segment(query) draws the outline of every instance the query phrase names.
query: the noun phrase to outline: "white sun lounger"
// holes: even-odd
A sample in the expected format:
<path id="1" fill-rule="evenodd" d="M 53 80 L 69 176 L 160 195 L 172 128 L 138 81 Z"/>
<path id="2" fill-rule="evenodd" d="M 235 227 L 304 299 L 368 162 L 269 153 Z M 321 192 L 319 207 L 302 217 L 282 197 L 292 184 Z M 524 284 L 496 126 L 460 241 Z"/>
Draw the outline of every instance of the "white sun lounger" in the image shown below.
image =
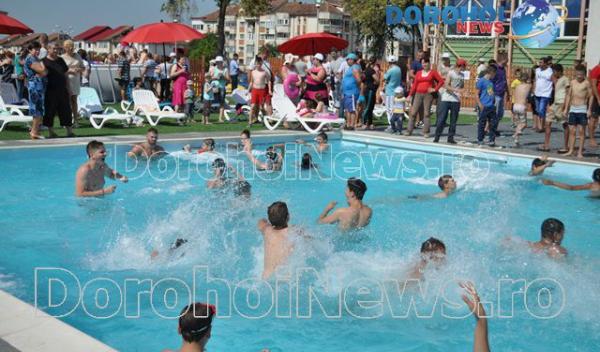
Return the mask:
<path id="1" fill-rule="evenodd" d="M 170 106 L 166 106 L 161 110 L 156 97 L 152 91 L 140 89 L 138 90 L 133 90 L 132 95 L 135 114 L 140 114 L 145 117 L 151 126 L 155 126 L 163 119 L 174 119 L 180 122 L 186 118 L 186 114 L 175 112 Z"/>
<path id="2" fill-rule="evenodd" d="M 0 96 L 3 100 L 6 108 L 16 109 L 23 110 L 29 110 L 29 104 L 27 99 L 19 99 L 15 88 L 13 84 L 5 82 L 0 82 Z"/>
<path id="3" fill-rule="evenodd" d="M 78 98 L 79 115 L 84 117 L 89 118 L 90 122 L 94 128 L 101 129 L 107 121 L 119 121 L 128 126 L 132 123 L 134 115 L 130 112 L 120 113 L 115 109 L 110 107 L 103 109 L 101 102 L 96 90 L 90 87 L 81 87 L 80 94 Z"/>
<path id="4" fill-rule="evenodd" d="M 283 87 L 280 85 L 276 85 L 274 91 L 273 102 L 272 100 L 274 112 L 273 116 L 264 116 L 263 121 L 266 127 L 270 130 L 274 130 L 285 121 L 290 122 L 298 122 L 303 126 L 305 130 L 312 134 L 317 134 L 324 126 L 334 124 L 341 125 L 345 123 L 345 119 L 315 118 L 317 117 L 304 118 L 299 116 L 296 111 L 296 107 L 293 103 L 283 92 Z M 313 128 L 308 123 L 318 123 L 317 127 Z"/>
<path id="5" fill-rule="evenodd" d="M 30 125 L 33 119 L 32 116 L 28 116 L 24 115 L 20 109 L 16 108 L 12 108 L 5 105 L 3 100 L 0 95 L 0 130 L 1 132 L 8 123 L 20 123 Z"/>

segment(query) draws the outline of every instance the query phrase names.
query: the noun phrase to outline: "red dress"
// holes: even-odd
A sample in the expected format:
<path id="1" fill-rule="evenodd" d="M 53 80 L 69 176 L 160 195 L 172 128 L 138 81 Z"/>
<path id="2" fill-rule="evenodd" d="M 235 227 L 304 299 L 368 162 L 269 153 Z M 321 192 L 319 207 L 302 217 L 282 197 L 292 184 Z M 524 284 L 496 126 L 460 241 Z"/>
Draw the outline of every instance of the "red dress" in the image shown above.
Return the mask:
<path id="1" fill-rule="evenodd" d="M 177 106 L 184 104 L 184 93 L 186 89 L 186 85 L 191 76 L 190 76 L 189 72 L 185 71 L 178 75 L 173 84 L 172 105 Z M 178 64 L 177 64 L 177 70 L 184 68 Z"/>

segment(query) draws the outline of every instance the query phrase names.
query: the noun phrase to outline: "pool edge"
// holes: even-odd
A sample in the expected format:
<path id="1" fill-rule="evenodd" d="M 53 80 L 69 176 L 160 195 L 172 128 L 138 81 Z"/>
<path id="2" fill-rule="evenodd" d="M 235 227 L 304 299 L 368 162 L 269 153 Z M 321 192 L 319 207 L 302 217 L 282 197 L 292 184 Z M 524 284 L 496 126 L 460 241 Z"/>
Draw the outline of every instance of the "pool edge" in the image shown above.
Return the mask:
<path id="1" fill-rule="evenodd" d="M 72 352 L 80 351 L 95 352 L 107 352 L 118 351 L 113 348 L 58 319 L 51 316 L 5 291 L 0 288 L 0 341 L 12 347 L 14 351 L 31 352 L 51 351 Z"/>

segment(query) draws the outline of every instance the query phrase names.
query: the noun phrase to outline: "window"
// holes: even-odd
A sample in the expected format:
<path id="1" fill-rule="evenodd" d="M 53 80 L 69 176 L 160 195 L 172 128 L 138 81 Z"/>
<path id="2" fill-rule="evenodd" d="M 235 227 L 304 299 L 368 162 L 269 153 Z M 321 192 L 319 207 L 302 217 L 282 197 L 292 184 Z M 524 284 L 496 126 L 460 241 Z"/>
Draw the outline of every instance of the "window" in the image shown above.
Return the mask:
<path id="1" fill-rule="evenodd" d="M 289 23 L 289 19 L 285 18 L 286 19 L 278 19 L 277 24 L 280 25 L 288 25 Z"/>
<path id="2" fill-rule="evenodd" d="M 277 38 L 280 39 L 287 39 L 289 37 L 287 33 L 277 33 Z"/>

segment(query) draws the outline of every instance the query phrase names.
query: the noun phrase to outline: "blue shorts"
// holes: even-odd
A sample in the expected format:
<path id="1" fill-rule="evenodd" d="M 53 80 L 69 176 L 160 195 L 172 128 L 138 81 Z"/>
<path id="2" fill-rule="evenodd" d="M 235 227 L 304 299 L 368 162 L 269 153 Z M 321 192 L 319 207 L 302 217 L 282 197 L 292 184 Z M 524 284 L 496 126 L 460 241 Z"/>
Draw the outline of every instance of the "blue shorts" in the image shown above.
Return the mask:
<path id="1" fill-rule="evenodd" d="M 356 110 L 356 96 L 352 95 L 344 95 L 343 101 L 343 105 L 344 111 L 346 111 L 350 113 L 354 113 Z"/>
<path id="2" fill-rule="evenodd" d="M 537 113 L 540 118 L 545 119 L 546 117 L 547 108 L 549 104 L 550 100 L 550 98 L 544 97 L 537 97 L 536 95 L 535 99 L 536 109 Z"/>
<path id="3" fill-rule="evenodd" d="M 578 113 L 571 112 L 569 115 L 568 124 L 573 126 L 577 125 L 586 126 L 587 124 L 587 113 Z"/>

